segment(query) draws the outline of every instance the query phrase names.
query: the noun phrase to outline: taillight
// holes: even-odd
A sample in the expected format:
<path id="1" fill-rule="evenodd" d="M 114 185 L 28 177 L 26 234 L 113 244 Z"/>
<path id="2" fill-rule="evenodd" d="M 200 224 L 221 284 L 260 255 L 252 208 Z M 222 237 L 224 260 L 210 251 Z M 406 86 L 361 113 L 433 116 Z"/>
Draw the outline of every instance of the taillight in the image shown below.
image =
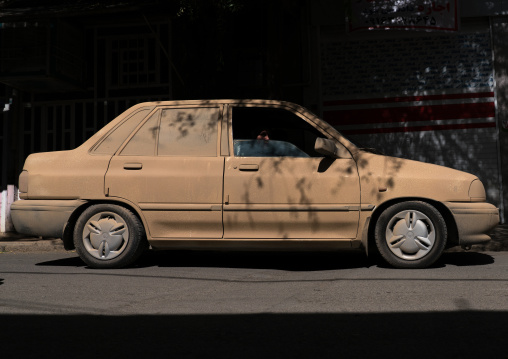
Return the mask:
<path id="1" fill-rule="evenodd" d="M 28 171 L 24 170 L 23 170 L 20 175 L 19 178 L 18 188 L 20 192 L 27 193 L 28 191 Z"/>

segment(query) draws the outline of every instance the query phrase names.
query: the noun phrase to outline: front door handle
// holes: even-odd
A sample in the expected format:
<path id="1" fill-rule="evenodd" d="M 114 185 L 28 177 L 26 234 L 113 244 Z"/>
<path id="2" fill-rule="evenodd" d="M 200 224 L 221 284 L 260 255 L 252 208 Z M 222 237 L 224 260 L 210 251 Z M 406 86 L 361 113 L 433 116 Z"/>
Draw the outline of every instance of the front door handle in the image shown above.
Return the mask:
<path id="1" fill-rule="evenodd" d="M 257 164 L 242 164 L 239 166 L 239 170 L 242 171 L 258 171 L 259 167 Z"/>
<path id="2" fill-rule="evenodd" d="M 123 168 L 129 170 L 138 170 L 142 169 L 142 163 L 124 163 L 124 164 Z"/>

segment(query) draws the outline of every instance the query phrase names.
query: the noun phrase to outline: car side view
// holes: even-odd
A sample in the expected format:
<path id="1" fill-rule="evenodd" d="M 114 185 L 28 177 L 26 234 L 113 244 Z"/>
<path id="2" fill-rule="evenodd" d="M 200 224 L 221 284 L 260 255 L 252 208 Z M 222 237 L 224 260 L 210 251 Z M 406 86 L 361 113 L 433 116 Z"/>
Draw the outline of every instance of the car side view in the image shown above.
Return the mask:
<path id="1" fill-rule="evenodd" d="M 75 249 L 84 262 L 95 268 L 116 268 L 131 265 L 149 246 L 155 249 L 331 250 L 363 249 L 367 252 L 377 250 L 386 262 L 397 268 L 423 268 L 432 265 L 446 248 L 457 246 L 467 247 L 490 240 L 488 234 L 499 222 L 499 210 L 487 202 L 484 186 L 476 176 L 441 166 L 381 155 L 358 147 L 335 129 L 304 108 L 292 103 L 268 100 L 195 100 L 142 103 L 127 110 L 74 150 L 32 154 L 27 158 L 19 180 L 20 199 L 11 206 L 13 223 L 18 232 L 37 236 L 62 238 L 66 249 Z"/>

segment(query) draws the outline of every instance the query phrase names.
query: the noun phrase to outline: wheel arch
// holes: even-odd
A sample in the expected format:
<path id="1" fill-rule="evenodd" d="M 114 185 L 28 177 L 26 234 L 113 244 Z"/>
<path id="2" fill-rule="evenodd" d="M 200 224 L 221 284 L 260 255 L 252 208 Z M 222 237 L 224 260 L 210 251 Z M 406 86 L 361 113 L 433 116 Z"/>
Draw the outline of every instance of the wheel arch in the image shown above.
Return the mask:
<path id="1" fill-rule="evenodd" d="M 450 248 L 459 244 L 458 231 L 455 220 L 450 210 L 441 202 L 427 198 L 417 197 L 403 197 L 401 198 L 397 198 L 391 199 L 377 206 L 374 211 L 369 222 L 368 235 L 368 253 L 371 253 L 371 250 L 377 251 L 375 243 L 375 226 L 380 216 L 386 209 L 395 204 L 404 202 L 415 201 L 424 202 L 433 206 L 439 211 L 443 218 L 447 227 L 448 235 L 446 248 Z"/>
<path id="2" fill-rule="evenodd" d="M 64 228 L 62 240 L 63 240 L 64 248 L 67 250 L 71 250 L 75 249 L 73 237 L 74 228 L 79 217 L 86 209 L 93 205 L 102 204 L 111 204 L 120 206 L 125 208 L 131 211 L 135 215 L 136 215 L 143 225 L 146 234 L 148 233 L 145 221 L 138 208 L 134 205 L 128 202 L 123 201 L 114 199 L 116 200 L 89 200 L 85 203 L 74 210 Z"/>

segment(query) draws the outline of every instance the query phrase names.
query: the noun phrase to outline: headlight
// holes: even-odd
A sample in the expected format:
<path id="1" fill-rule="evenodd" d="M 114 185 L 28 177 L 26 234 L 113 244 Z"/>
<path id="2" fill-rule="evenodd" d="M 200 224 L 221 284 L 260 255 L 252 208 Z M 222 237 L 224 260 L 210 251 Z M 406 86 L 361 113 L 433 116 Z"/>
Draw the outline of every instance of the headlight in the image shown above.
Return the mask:
<path id="1" fill-rule="evenodd" d="M 486 199 L 486 194 L 485 189 L 482 183 L 479 179 L 474 179 L 476 180 L 473 180 L 470 186 L 469 192 L 469 196 L 471 201 L 485 201 Z"/>

